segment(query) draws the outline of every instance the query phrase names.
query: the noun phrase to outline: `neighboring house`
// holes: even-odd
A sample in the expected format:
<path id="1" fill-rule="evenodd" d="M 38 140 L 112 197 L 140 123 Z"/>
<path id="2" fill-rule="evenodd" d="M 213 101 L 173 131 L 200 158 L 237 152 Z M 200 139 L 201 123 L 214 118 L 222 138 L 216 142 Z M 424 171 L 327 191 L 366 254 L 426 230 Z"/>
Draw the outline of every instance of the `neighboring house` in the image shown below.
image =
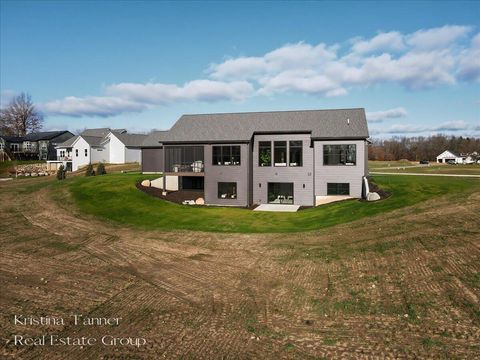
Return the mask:
<path id="1" fill-rule="evenodd" d="M 446 150 L 436 157 L 437 163 L 446 163 L 450 161 L 454 161 L 456 164 L 460 164 L 464 163 L 465 157 L 463 157 L 453 152 L 452 151 Z"/>
<path id="2" fill-rule="evenodd" d="M 336 110 L 325 110 L 185 115 L 180 118 L 169 131 L 151 133 L 146 139 L 142 147 L 142 171 L 146 173 L 163 172 L 164 186 L 165 190 L 167 178 L 177 177 L 178 188 L 203 190 L 206 204 L 217 205 L 248 206 L 255 204 L 274 203 L 315 206 L 317 196 L 338 195 L 347 195 L 358 198 L 362 196 L 363 177 L 367 175 L 367 139 L 369 135 L 364 109 L 340 109 Z"/>
<path id="3" fill-rule="evenodd" d="M 90 164 L 102 162 L 114 164 L 120 164 L 132 162 L 141 162 L 141 152 L 140 147 L 147 135 L 137 134 L 127 134 L 126 129 L 118 129 L 100 128 L 98 129 L 88 129 L 71 139 L 57 146 L 57 159 L 56 163 L 63 164 L 68 171 L 76 171 L 81 167 Z"/>
<path id="4" fill-rule="evenodd" d="M 56 158 L 56 152 L 55 147 L 59 144 L 69 139 L 74 136 L 71 132 L 65 130 L 63 131 L 53 131 L 32 133 L 19 137 L 15 137 L 3 136 L 3 145 L 15 159 L 24 159 L 53 160 Z"/>

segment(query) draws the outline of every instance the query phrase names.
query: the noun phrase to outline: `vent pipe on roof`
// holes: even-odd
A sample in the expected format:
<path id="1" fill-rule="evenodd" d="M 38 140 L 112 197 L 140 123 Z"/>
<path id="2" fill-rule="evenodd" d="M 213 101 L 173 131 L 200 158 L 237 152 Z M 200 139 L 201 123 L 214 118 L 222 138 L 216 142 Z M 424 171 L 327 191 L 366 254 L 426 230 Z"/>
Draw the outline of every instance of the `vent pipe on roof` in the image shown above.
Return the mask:
<path id="1" fill-rule="evenodd" d="M 350 123 L 350 119 L 348 117 L 347 119 L 347 125 L 351 124 Z"/>

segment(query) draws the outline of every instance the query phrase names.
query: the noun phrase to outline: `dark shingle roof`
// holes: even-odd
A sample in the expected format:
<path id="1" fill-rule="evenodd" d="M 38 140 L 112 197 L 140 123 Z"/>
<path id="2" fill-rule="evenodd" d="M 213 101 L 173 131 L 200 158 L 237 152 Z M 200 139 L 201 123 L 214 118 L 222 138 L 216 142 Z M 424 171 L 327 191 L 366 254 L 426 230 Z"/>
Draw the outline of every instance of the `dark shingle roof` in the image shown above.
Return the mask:
<path id="1" fill-rule="evenodd" d="M 26 134 L 28 135 L 18 137 L 12 136 L 3 137 L 6 141 L 11 142 L 35 141 L 46 140 L 50 140 L 56 137 L 66 133 L 70 131 L 64 130 L 62 131 L 55 131 L 41 132 Z"/>
<path id="2" fill-rule="evenodd" d="M 107 135 L 112 130 L 109 128 L 97 128 L 95 129 L 86 129 L 80 133 L 81 137 L 86 136 L 103 137 Z"/>
<path id="3" fill-rule="evenodd" d="M 57 147 L 65 148 L 66 147 L 72 147 L 73 143 L 79 138 L 79 135 L 77 135 L 69 139 L 64 142 L 57 145 Z"/>
<path id="4" fill-rule="evenodd" d="M 147 135 L 141 134 L 135 134 L 119 133 L 115 133 L 115 135 L 125 146 L 130 147 L 137 147 L 141 146 L 145 139 L 146 139 Z"/>
<path id="5" fill-rule="evenodd" d="M 368 138 L 369 136 L 365 112 L 363 108 L 356 109 L 308 110 L 298 111 L 259 112 L 241 113 L 206 114 L 198 115 L 183 115 L 168 132 L 168 136 L 160 134 L 164 142 L 210 142 L 249 141 L 254 133 L 309 132 L 313 138 L 326 139 Z"/>
<path id="6" fill-rule="evenodd" d="M 81 135 L 81 139 L 82 138 L 91 146 L 100 146 L 102 142 L 104 139 L 103 137 L 91 136 L 87 136 Z"/>
<path id="7" fill-rule="evenodd" d="M 64 131 L 53 131 L 43 132 L 31 133 L 26 135 L 25 138 L 26 141 L 31 141 L 50 140 L 65 133 L 69 132 L 66 130 L 62 130 Z"/>
<path id="8" fill-rule="evenodd" d="M 163 141 L 167 139 L 168 133 L 168 131 L 154 131 L 147 135 L 142 144 L 142 147 L 158 147 Z"/>

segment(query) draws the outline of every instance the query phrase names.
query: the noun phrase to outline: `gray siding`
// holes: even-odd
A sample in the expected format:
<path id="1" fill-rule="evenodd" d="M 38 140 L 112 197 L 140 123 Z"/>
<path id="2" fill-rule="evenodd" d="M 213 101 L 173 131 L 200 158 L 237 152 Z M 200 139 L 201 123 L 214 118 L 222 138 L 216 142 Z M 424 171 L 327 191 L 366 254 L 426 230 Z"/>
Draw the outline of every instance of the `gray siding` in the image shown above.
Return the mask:
<path id="1" fill-rule="evenodd" d="M 205 171 L 205 200 L 207 204 L 241 206 L 248 206 L 248 188 L 249 160 L 249 144 L 230 144 L 233 145 L 239 145 L 241 148 L 241 165 L 237 166 L 226 166 L 212 165 L 212 147 L 217 145 L 205 145 L 204 151 Z M 237 182 L 237 199 L 218 199 L 218 182 Z M 229 144 L 217 144 L 220 145 L 231 145 Z"/>
<path id="2" fill-rule="evenodd" d="M 366 175 L 365 152 L 367 151 L 364 140 L 347 140 L 343 141 L 314 141 L 315 161 L 315 195 L 322 196 L 327 196 L 327 183 L 350 183 L 350 195 L 359 198 L 362 196 L 362 177 Z M 323 145 L 327 145 L 329 144 L 356 144 L 356 166 L 350 166 L 340 165 L 336 166 L 323 166 Z"/>
<path id="3" fill-rule="evenodd" d="M 259 204 L 268 203 L 268 182 L 289 183 L 294 183 L 294 203 L 298 205 L 310 206 L 314 206 L 314 196 L 313 149 L 310 147 L 311 139 L 309 134 L 281 134 L 277 135 L 255 135 L 254 139 L 253 158 L 253 203 Z M 272 155 L 273 153 L 273 140 L 283 141 L 298 140 L 303 140 L 303 167 L 277 167 L 273 166 L 273 154 L 272 157 L 272 166 L 268 167 L 263 167 L 259 166 L 258 155 L 259 141 L 272 141 Z M 289 152 L 287 149 L 287 165 L 288 163 Z"/>
<path id="4" fill-rule="evenodd" d="M 141 151 L 141 158 L 142 172 L 164 172 L 164 163 L 163 148 L 143 148 Z"/>

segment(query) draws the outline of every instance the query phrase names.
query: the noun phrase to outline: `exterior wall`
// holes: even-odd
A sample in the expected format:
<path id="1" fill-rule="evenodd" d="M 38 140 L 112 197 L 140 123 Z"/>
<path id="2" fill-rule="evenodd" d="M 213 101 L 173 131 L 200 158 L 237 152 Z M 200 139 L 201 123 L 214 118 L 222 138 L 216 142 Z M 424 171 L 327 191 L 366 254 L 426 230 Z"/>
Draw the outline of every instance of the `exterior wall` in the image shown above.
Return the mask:
<path id="1" fill-rule="evenodd" d="M 152 173 L 160 172 L 164 172 L 164 165 L 163 148 L 141 148 L 141 158 L 142 172 L 145 173 L 154 172 Z"/>
<path id="2" fill-rule="evenodd" d="M 242 206 L 248 206 L 248 200 L 249 196 L 248 192 L 249 156 L 249 144 L 217 144 L 220 145 L 238 145 L 241 147 L 240 158 L 240 165 L 236 166 L 228 166 L 212 165 L 212 146 L 218 146 L 209 144 L 204 146 L 204 157 L 205 167 L 204 171 L 205 177 L 205 200 L 206 204 Z M 237 199 L 218 199 L 218 182 L 237 182 Z"/>
<path id="3" fill-rule="evenodd" d="M 125 150 L 125 161 L 126 163 L 130 163 L 134 162 L 141 163 L 141 150 L 137 148 L 130 148 L 126 147 Z"/>
<path id="4" fill-rule="evenodd" d="M 125 146 L 116 136 L 111 133 L 109 135 L 110 140 L 109 143 L 109 153 L 110 157 L 108 162 L 112 164 L 121 164 L 125 163 L 125 150 L 126 150 Z"/>
<path id="5" fill-rule="evenodd" d="M 314 195 L 313 150 L 310 146 L 311 141 L 310 134 L 280 134 L 276 135 L 255 135 L 254 139 L 253 152 L 253 203 L 258 204 L 268 203 L 268 182 L 285 183 L 294 183 L 294 204 L 306 206 L 314 206 Z M 275 167 L 273 158 L 274 146 L 273 141 L 287 141 L 287 165 L 289 160 L 288 140 L 303 140 L 303 165 L 300 167 Z M 259 141 L 272 141 L 272 166 L 259 166 Z"/>
<path id="6" fill-rule="evenodd" d="M 91 149 L 91 153 L 90 160 L 92 164 L 94 163 L 107 162 L 107 164 L 109 160 L 108 151 L 108 146 L 104 147 L 92 147 Z"/>
<path id="7" fill-rule="evenodd" d="M 77 170 L 81 167 L 86 165 L 90 163 L 90 146 L 84 139 L 80 137 L 74 144 L 72 148 L 72 171 L 76 171 Z M 87 149 L 87 156 L 85 156 L 85 149 Z M 78 156 L 76 156 L 76 152 L 78 149 Z"/>
<path id="8" fill-rule="evenodd" d="M 362 177 L 366 175 L 365 169 L 366 169 L 365 163 L 366 141 L 362 140 L 347 140 L 343 141 L 314 141 L 315 171 L 315 196 L 327 196 L 327 183 L 350 183 L 350 196 L 360 198 L 362 195 Z M 356 144 L 356 165 L 352 166 L 338 165 L 323 165 L 323 145 L 340 145 L 342 144 Z"/>

